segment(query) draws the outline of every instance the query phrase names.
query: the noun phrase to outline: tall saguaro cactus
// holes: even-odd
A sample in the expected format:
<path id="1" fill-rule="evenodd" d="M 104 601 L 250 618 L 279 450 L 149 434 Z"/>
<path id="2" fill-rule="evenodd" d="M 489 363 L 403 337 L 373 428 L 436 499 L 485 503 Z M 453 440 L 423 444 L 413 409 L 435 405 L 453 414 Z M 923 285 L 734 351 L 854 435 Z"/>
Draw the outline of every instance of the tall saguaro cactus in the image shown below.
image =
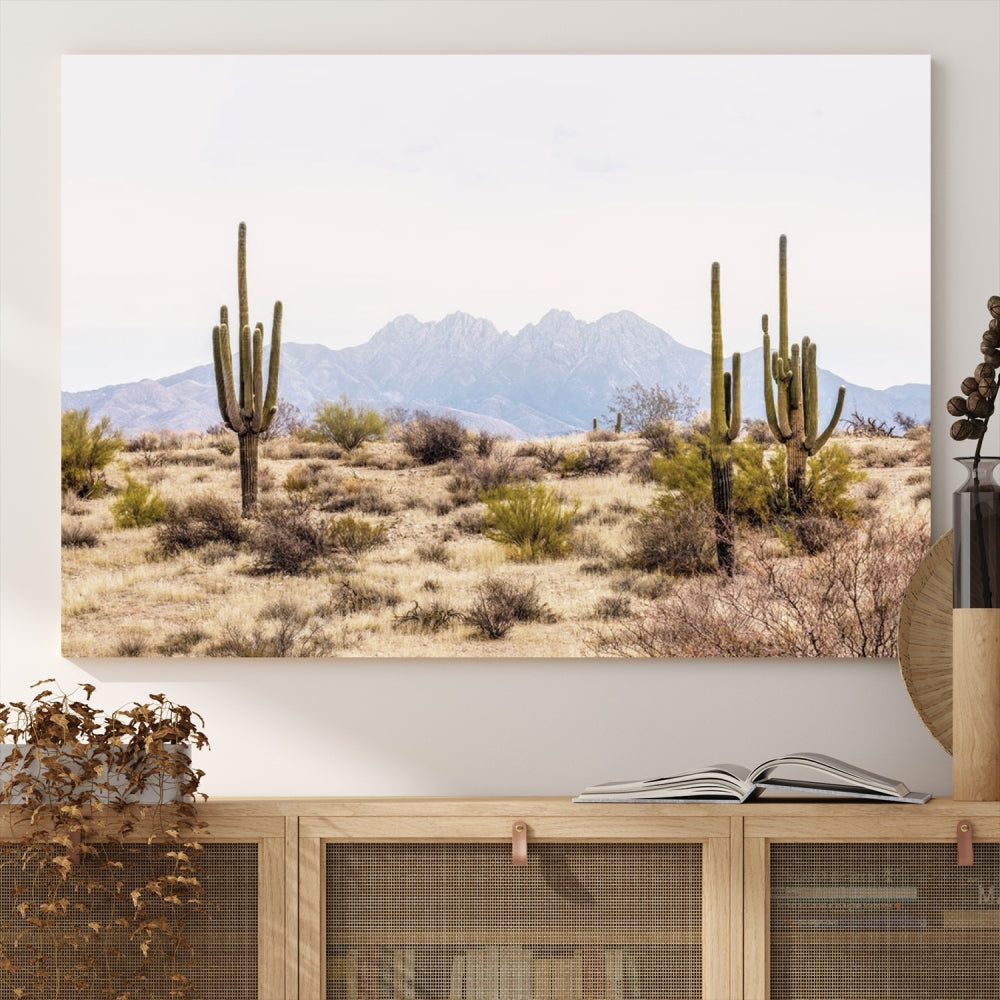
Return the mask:
<path id="1" fill-rule="evenodd" d="M 220 307 L 220 324 L 213 328 L 212 340 L 214 367 L 220 412 L 225 425 L 238 434 L 241 478 L 242 514 L 244 518 L 254 517 L 258 506 L 258 458 L 260 434 L 270 426 L 276 412 L 281 333 L 282 303 L 276 300 L 274 307 L 267 383 L 265 392 L 263 378 L 263 323 L 259 324 L 250 332 L 246 274 L 246 224 L 239 224 L 237 259 L 239 325 L 239 376 L 238 391 L 234 378 L 226 304 Z"/>
<path id="2" fill-rule="evenodd" d="M 716 261 L 711 267 L 711 301 L 712 323 L 710 403 L 710 457 L 713 501 L 715 510 L 715 528 L 717 557 L 720 569 L 731 577 L 735 569 L 735 519 L 733 505 L 733 465 L 732 444 L 738 436 L 742 424 L 740 379 L 741 375 L 741 357 L 739 353 L 732 354 L 732 373 L 724 371 L 720 291 L 720 267 Z"/>
<path id="3" fill-rule="evenodd" d="M 762 315 L 764 375 L 763 383 L 766 418 L 774 438 L 786 447 L 786 478 L 791 506 L 796 513 L 804 512 L 808 503 L 806 484 L 807 459 L 816 453 L 825 445 L 841 417 L 847 388 L 840 386 L 833 416 L 823 431 L 819 433 L 818 401 L 817 346 L 807 337 L 789 348 L 787 289 L 787 237 L 781 234 L 779 241 L 779 349 L 772 354 L 767 314 Z"/>

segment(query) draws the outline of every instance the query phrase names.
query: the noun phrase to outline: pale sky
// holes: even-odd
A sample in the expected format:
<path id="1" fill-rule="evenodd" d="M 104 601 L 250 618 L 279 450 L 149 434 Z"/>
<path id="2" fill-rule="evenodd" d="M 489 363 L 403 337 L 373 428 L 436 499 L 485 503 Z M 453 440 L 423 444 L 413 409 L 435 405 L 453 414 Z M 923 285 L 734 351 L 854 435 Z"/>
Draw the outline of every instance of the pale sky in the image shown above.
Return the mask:
<path id="1" fill-rule="evenodd" d="M 235 252 L 238 222 L 247 221 L 250 318 L 269 329 L 274 299 L 284 301 L 284 340 L 340 347 L 360 343 L 404 312 L 428 322 L 464 310 L 514 334 L 555 307 L 589 322 L 620 309 L 632 310 L 686 344 L 709 350 L 711 263 L 721 264 L 723 327 L 727 352 L 760 347 L 760 313 L 768 312 L 777 328 L 777 238 L 789 236 L 790 334 L 818 341 L 820 365 L 855 383 L 878 387 L 930 380 L 930 59 L 925 56 L 65 56 L 63 72 L 63 389 L 76 390 L 170 374 L 211 361 L 210 335 L 221 303 L 236 308 Z"/>

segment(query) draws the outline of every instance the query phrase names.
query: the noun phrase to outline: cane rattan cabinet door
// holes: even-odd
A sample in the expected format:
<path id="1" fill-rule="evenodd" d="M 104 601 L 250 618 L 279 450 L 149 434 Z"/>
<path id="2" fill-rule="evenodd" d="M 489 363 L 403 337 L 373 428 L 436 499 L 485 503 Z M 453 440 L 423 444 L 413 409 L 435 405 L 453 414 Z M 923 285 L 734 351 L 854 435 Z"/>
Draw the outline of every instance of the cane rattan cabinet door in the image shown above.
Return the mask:
<path id="1" fill-rule="evenodd" d="M 660 839 L 627 839 L 627 827 L 619 840 L 586 839 L 586 815 L 575 816 L 576 830 L 550 816 L 523 817 L 530 831 L 526 865 L 514 865 L 509 831 L 516 816 L 465 818 L 453 839 L 443 839 L 447 817 L 424 818 L 426 837 L 414 837 L 413 817 L 405 825 L 406 839 L 384 839 L 392 822 L 363 833 L 364 822 L 349 827 L 337 820 L 312 846 L 319 875 L 312 898 L 300 903 L 300 913 L 315 912 L 317 933 L 306 964 L 321 972 L 302 992 L 303 1000 L 360 1000 L 436 998 L 443 1000 L 587 1000 L 642 997 L 646 1000 L 690 1000 L 729 996 L 728 819 L 717 824 L 717 838 L 693 831 L 685 838 L 661 832 Z M 710 925 L 719 928 L 708 947 Z"/>
<path id="2" fill-rule="evenodd" d="M 748 877 L 758 883 L 747 899 L 757 899 L 756 910 L 748 909 L 747 918 L 757 929 L 747 937 L 760 943 L 756 960 L 748 960 L 748 997 L 783 1000 L 995 1000 L 1000 992 L 1000 814 L 994 803 L 992 820 L 978 804 L 968 804 L 965 810 L 981 813 L 967 820 L 974 833 L 974 864 L 957 865 L 956 816 L 919 814 L 922 807 L 893 806 L 898 814 L 812 822 L 788 836 L 777 829 L 747 847 Z"/>
<path id="3" fill-rule="evenodd" d="M 201 905 L 186 907 L 180 924 L 170 916 L 176 935 L 167 948 L 158 936 L 118 929 L 121 919 L 142 898 L 152 924 L 167 917 L 169 879 L 176 860 L 169 854 L 184 847 L 142 840 L 141 828 L 129 841 L 87 844 L 73 863 L 71 875 L 54 888 L 47 859 L 66 862 L 65 846 L 36 844 L 26 865 L 21 844 L 9 839 L 0 840 L 0 996 L 70 996 L 126 995 L 142 1000 L 181 995 L 207 1000 L 279 1000 L 289 994 L 285 985 L 285 819 L 279 818 L 216 816 L 205 806 L 200 817 L 208 823 L 208 831 L 195 858 L 195 870 L 180 877 L 197 880 L 203 891 Z"/>

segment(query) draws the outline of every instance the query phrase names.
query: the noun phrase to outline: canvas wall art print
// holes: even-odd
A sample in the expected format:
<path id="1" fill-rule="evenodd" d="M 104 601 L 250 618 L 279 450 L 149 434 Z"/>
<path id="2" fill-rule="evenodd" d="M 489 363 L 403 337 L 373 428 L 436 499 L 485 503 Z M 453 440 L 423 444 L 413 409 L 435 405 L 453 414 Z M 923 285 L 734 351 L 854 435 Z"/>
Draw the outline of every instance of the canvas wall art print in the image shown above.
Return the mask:
<path id="1" fill-rule="evenodd" d="M 66 56 L 62 63 L 62 641 L 67 658 L 95 657 L 895 657 L 900 597 L 929 541 L 930 61 L 921 56 Z"/>

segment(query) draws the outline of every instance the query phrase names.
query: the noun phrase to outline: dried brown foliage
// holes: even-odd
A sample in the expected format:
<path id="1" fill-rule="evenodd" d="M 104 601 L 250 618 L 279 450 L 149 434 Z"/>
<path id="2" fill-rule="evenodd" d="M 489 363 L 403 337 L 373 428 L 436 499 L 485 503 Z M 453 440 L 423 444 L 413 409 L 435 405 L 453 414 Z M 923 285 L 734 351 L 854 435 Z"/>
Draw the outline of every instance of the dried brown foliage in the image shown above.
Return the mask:
<path id="1" fill-rule="evenodd" d="M 91 704 L 92 684 L 68 695 L 43 687 L 51 681 L 41 681 L 42 690 L 27 702 L 0 703 L 0 743 L 9 744 L 0 765 L 0 803 L 7 808 L 0 845 L 0 866 L 10 869 L 17 883 L 12 897 L 0 898 L 0 994 L 15 997 L 141 998 L 194 996 L 191 949 L 186 939 L 186 926 L 209 908 L 199 877 L 200 842 L 206 831 L 198 822 L 194 805 L 202 772 L 191 766 L 189 749 L 209 746 L 200 715 L 162 695 L 107 713 Z"/>

